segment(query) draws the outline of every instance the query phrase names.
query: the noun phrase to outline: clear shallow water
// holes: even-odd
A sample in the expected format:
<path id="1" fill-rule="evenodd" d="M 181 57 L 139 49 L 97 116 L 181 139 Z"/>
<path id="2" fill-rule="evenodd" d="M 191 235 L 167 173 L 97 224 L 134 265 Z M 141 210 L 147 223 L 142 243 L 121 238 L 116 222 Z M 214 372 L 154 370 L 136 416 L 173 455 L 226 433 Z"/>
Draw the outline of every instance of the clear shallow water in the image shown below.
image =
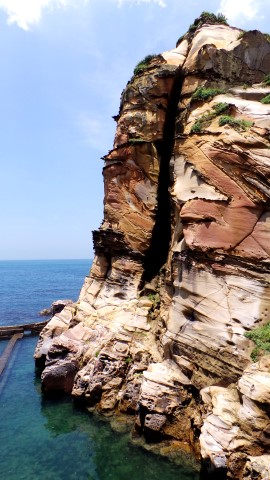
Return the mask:
<path id="1" fill-rule="evenodd" d="M 40 387 L 40 382 L 35 373 L 33 354 L 38 337 L 27 337 L 16 343 L 8 366 L 0 378 L 0 465 L 1 477 L 5 480 L 141 480 L 155 480 L 162 477 L 162 480 L 198 480 L 198 475 L 173 464 L 164 459 L 151 454 L 130 444 L 127 436 L 113 432 L 108 424 L 75 407 L 70 397 L 55 400 L 42 398 Z M 1 324 L 7 324 L 3 313 L 12 302 L 14 315 L 9 311 L 10 324 L 17 322 L 16 304 L 21 309 L 20 316 L 23 324 L 26 318 L 36 319 L 36 312 L 59 297 L 77 298 L 84 277 L 88 272 L 90 262 L 83 261 L 51 263 L 15 262 L 10 267 L 10 279 L 8 262 L 0 262 L 0 269 L 5 272 L 5 276 L 0 275 L 0 292 L 5 292 L 4 302 L 1 297 L 0 312 Z M 27 294 L 23 296 L 23 285 L 17 285 L 20 295 L 16 295 L 16 279 L 27 277 Z M 0 354 L 7 341 L 0 341 Z M 17 275 L 15 263 L 19 264 L 20 275 Z M 8 290 L 6 283 L 13 286 L 12 291 Z M 3 268 L 1 263 L 7 263 Z"/>

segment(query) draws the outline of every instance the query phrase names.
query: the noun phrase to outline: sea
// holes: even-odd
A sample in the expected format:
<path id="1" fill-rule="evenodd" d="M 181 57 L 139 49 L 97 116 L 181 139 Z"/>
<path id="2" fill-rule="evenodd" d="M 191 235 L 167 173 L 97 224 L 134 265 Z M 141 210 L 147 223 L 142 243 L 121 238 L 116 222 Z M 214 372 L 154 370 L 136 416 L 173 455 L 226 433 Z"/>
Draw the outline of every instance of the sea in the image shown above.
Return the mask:
<path id="1" fill-rule="evenodd" d="M 74 404 L 72 398 L 68 395 L 55 399 L 43 397 L 39 374 L 36 370 L 33 356 L 38 336 L 26 336 L 16 343 L 8 364 L 0 377 L 0 478 L 4 480 L 157 480 L 199 480 L 199 475 L 191 466 L 177 465 L 167 459 L 149 452 L 131 443 L 129 433 L 117 433 L 104 418 L 90 413 Z M 42 309 L 50 307 L 52 302 L 59 299 L 68 299 L 77 300 L 85 276 L 89 274 L 91 260 L 23 260 L 21 261 L 0 261 L 0 325 L 10 325 L 30 323 L 44 320 L 38 314 Z M 0 340 L 0 356 L 8 342 L 8 340 Z"/>

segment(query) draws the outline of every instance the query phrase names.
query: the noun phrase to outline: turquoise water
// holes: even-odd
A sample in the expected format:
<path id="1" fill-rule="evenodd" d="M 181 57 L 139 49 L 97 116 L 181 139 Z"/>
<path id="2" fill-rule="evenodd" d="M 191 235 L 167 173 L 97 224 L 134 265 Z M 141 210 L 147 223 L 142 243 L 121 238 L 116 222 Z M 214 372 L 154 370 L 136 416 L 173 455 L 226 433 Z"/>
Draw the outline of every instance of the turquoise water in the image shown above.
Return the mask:
<path id="1" fill-rule="evenodd" d="M 33 355 L 37 337 L 26 337 L 16 343 L 8 366 L 0 378 L 0 459 L 1 477 L 5 480 L 138 480 L 155 480 L 162 477 L 162 480 L 199 480 L 198 474 L 180 467 L 130 444 L 128 436 L 114 432 L 107 423 L 76 407 L 69 396 L 56 400 L 43 398 L 41 394 L 39 377 L 35 374 Z M 11 276 L 13 280 L 9 279 L 9 265 L 4 266 L 5 278 L 0 277 L 0 297 L 5 290 L 5 297 L 0 303 L 0 316 L 2 325 L 6 323 L 2 314 L 6 307 L 14 300 L 13 307 L 14 317 L 9 314 L 9 318 L 16 324 L 19 312 L 23 324 L 25 320 L 21 310 L 16 312 L 16 278 L 20 278 L 27 277 L 26 285 L 32 286 L 23 298 L 23 285 L 18 285 L 20 293 L 18 304 L 21 309 L 24 304 L 26 318 L 35 318 L 37 311 L 50 304 L 49 298 L 67 297 L 76 298 L 85 275 L 89 269 L 89 261 L 62 262 L 53 264 L 26 262 L 24 266 L 18 261 L 21 274 L 17 277 L 15 265 L 11 264 Z M 61 292 L 61 284 L 54 290 L 56 280 L 49 277 L 55 273 L 61 283 L 61 270 L 63 287 Z M 9 294 L 5 281 L 14 287 Z M 7 343 L 2 340 L 0 348 Z"/>

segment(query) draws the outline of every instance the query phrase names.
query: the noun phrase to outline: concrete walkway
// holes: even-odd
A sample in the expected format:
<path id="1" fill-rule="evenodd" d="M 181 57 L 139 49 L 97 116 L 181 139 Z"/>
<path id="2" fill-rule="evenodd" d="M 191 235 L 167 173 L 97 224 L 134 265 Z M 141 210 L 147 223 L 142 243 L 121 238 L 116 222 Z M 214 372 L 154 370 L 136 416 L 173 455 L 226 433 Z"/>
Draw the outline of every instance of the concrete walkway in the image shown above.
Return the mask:
<path id="1" fill-rule="evenodd" d="M 5 349 L 0 358 L 0 376 L 5 368 L 13 349 L 18 339 L 20 339 L 23 337 L 23 333 L 18 333 L 13 335 Z"/>
<path id="2" fill-rule="evenodd" d="M 10 338 L 14 335 L 18 333 L 22 333 L 23 334 L 26 332 L 30 332 L 33 334 L 39 333 L 47 324 L 49 320 L 50 319 L 41 322 L 37 322 L 30 324 L 30 323 L 22 325 L 2 326 L 0 328 L 0 340 L 3 339 Z"/>

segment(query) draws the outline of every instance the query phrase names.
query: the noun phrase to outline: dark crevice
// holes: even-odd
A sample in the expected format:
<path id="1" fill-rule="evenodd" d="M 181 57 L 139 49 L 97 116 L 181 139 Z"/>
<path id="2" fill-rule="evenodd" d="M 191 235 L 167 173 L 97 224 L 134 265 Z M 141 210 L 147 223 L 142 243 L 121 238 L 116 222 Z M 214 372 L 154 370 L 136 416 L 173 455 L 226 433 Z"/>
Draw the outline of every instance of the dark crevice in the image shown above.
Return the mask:
<path id="1" fill-rule="evenodd" d="M 183 82 L 183 75 L 182 70 L 179 70 L 174 81 L 167 110 L 167 114 L 163 132 L 163 140 L 155 143 L 160 157 L 160 169 L 158 183 L 156 221 L 153 229 L 150 247 L 146 253 L 144 261 L 144 273 L 142 282 L 149 282 L 156 276 L 166 261 L 169 249 L 171 236 L 171 203 L 169 190 L 170 182 L 170 175 L 169 166 L 171 157 L 173 152 L 175 131 L 175 124 L 177 113 L 177 109 Z"/>
<path id="2" fill-rule="evenodd" d="M 226 480 L 227 478 L 227 469 L 225 468 L 218 468 L 218 469 L 213 466 L 210 461 L 204 461 L 200 472 L 200 480 Z"/>

